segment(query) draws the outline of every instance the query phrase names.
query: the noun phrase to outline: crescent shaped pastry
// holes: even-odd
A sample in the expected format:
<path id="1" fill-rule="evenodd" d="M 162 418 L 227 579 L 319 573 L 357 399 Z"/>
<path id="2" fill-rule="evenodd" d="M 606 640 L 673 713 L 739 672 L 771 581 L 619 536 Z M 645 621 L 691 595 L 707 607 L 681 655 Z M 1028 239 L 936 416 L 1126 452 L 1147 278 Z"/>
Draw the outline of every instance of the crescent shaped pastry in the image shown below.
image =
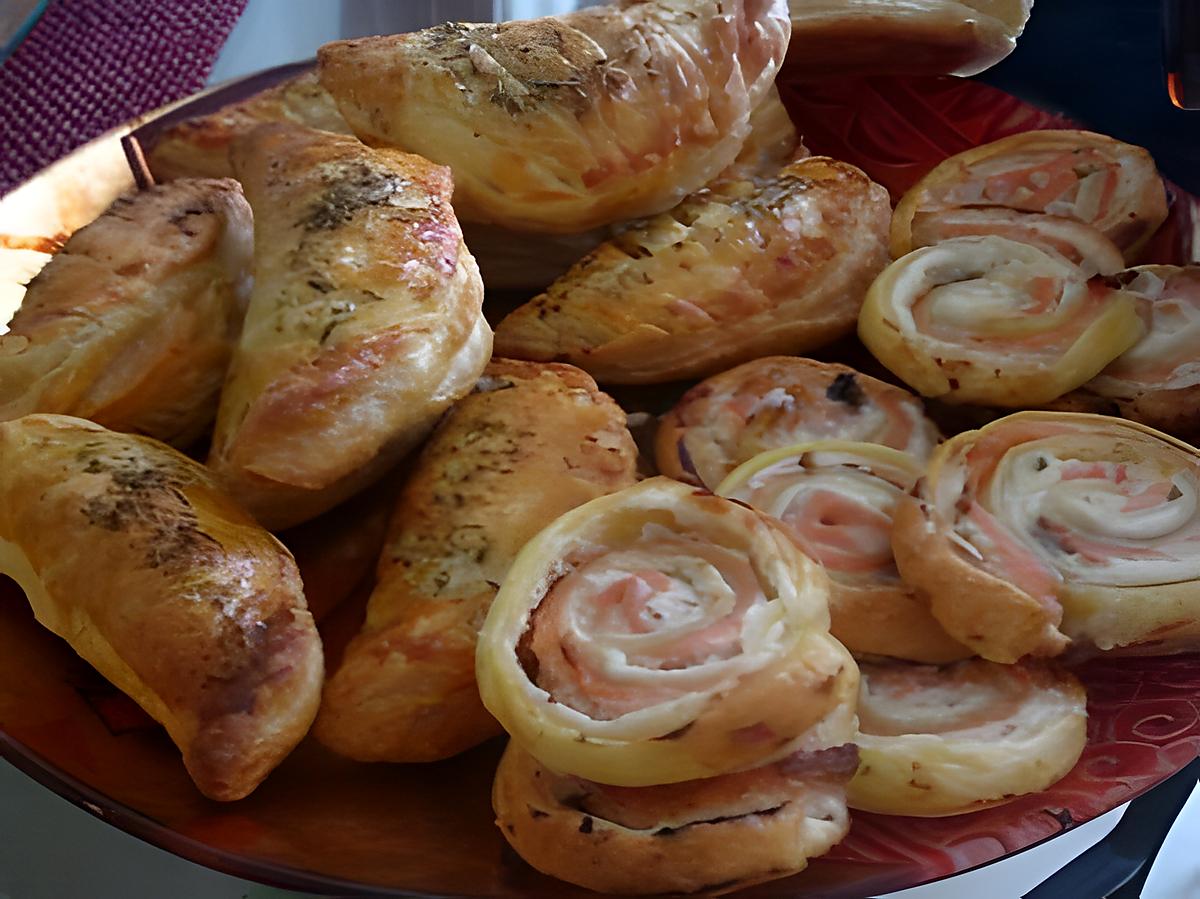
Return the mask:
<path id="1" fill-rule="evenodd" d="M 924 470 L 915 458 L 886 446 L 842 441 L 819 441 L 766 452 L 737 467 L 715 490 L 718 495 L 744 502 L 780 521 L 802 550 L 823 565 L 832 583 L 830 601 L 831 633 L 852 652 L 937 663 L 961 659 L 973 653 L 950 637 L 931 615 L 927 602 L 899 578 L 891 548 L 892 515 L 897 501 L 914 487 Z"/>
<path id="2" fill-rule="evenodd" d="M 261 124 L 272 122 L 291 123 L 315 129 L 344 134 L 350 134 L 349 127 L 342 118 L 333 99 L 319 83 L 315 70 L 310 70 L 269 88 L 241 102 L 229 105 L 209 115 L 188 119 L 168 128 L 154 141 L 147 154 L 147 162 L 154 177 L 160 181 L 189 177 L 234 177 L 228 152 L 235 139 L 248 133 Z"/>
<path id="3" fill-rule="evenodd" d="M 0 420 L 11 420 L 33 412 L 60 413 L 91 419 L 113 430 L 141 433 L 184 447 L 199 438 L 213 421 L 223 379 L 232 354 L 248 294 L 253 239 L 251 211 L 236 182 L 228 180 L 183 180 L 122 197 L 97 219 L 73 234 L 28 286 L 22 304 L 0 340 Z"/>
<path id="4" fill-rule="evenodd" d="M 818 564 L 799 552 L 779 526 L 750 509 L 669 479 L 655 478 L 567 512 L 528 543 L 515 560 L 489 612 L 477 648 L 477 674 L 483 703 L 519 744 L 552 770 L 618 786 L 643 786 L 691 780 L 767 764 L 791 754 L 799 738 L 834 709 L 852 703 L 857 678 L 854 660 L 828 633 L 828 580 Z"/>
<path id="5" fill-rule="evenodd" d="M 378 581 L 368 603 L 366 626 L 348 647 L 340 667 L 326 686 L 315 733 L 325 745 L 344 755 L 367 761 L 417 762 L 450 757 L 502 731 L 480 702 L 475 681 L 475 650 L 478 631 L 498 587 L 523 544 L 564 512 L 636 482 L 637 450 L 625 426 L 625 414 L 586 374 L 569 366 L 493 360 L 474 392 L 453 406 L 422 451 L 399 498 L 380 563 Z"/>
<path id="6" fill-rule="evenodd" d="M 996 236 L 956 238 L 912 252 L 888 267 L 870 288 L 859 319 L 858 336 L 877 359 L 919 393 L 948 402 L 1012 407 L 1043 405 L 1087 382 L 1142 337 L 1146 329 L 1139 313 L 1146 300 L 1099 277 L 1087 279 L 1075 265 L 1035 247 Z"/>
<path id="7" fill-rule="evenodd" d="M 527 862 L 544 873 L 603 893 L 668 894 L 701 892 L 716 895 L 800 872 L 811 858 L 825 854 L 848 833 L 850 822 L 845 798 L 846 784 L 856 768 L 857 755 L 852 744 L 798 753 L 770 765 L 738 773 L 672 785 L 631 788 L 612 787 L 552 772 L 512 741 L 501 760 L 492 792 L 498 825 L 508 841 Z"/>
<path id="8" fill-rule="evenodd" d="M 304 736 L 317 710 L 323 671 L 321 642 L 305 603 L 300 576 L 289 552 L 221 491 L 207 469 L 154 440 L 111 432 L 89 421 L 56 415 L 33 415 L 0 425 L 0 572 L 14 579 L 25 592 L 39 622 L 65 640 L 83 658 L 166 728 L 198 789 L 213 800 L 236 800 L 249 794 Z"/>
<path id="9" fill-rule="evenodd" d="M 849 804 L 854 809 L 885 814 L 926 817 L 962 814 L 1003 803 L 1018 796 L 1043 791 L 1066 775 L 1078 761 L 1086 742 L 1086 694 L 1080 681 L 1065 671 L 1037 665 L 1002 665 L 971 659 L 946 667 L 863 664 L 858 708 L 860 767 L 849 787 Z"/>
<path id="10" fill-rule="evenodd" d="M 278 123 L 262 126 L 234 145 L 233 162 L 256 214 L 255 282 L 242 334 L 223 393 L 209 463 L 253 514 L 269 529 L 283 528 L 315 516 L 372 482 L 429 433 L 441 413 L 457 398 L 469 392 L 490 356 L 491 333 L 481 313 L 483 287 L 450 205 L 451 183 L 448 170 L 398 151 L 367 149 L 355 139 Z"/>
<path id="11" fill-rule="evenodd" d="M 799 76 L 826 78 L 839 75 L 879 74 L 974 75 L 998 63 L 1012 52 L 1029 16 L 1034 0 L 903 0 L 789 0 L 793 34 L 788 59 L 789 70 Z"/>
<path id="12" fill-rule="evenodd" d="M 1087 131 L 1049 130 L 1020 133 L 961 153 L 942 162 L 906 194 L 896 208 L 890 235 L 893 258 L 946 237 L 990 233 L 1011 237 L 1018 226 L 1001 214 L 1007 211 L 1021 214 L 1036 244 L 1058 243 L 1065 255 L 1087 258 L 1095 270 L 1107 274 L 1112 252 L 1103 242 L 1060 221 L 1064 219 L 1091 227 L 1116 247 L 1130 263 L 1167 217 L 1166 191 L 1150 154 L 1142 148 Z M 967 210 L 991 214 L 977 219 L 962 218 Z"/>
<path id="13" fill-rule="evenodd" d="M 1200 646 L 1200 518 L 1200 463 L 1196 449 L 1142 425 L 1103 416 L 1025 411 L 951 438 L 936 451 L 916 495 L 899 501 L 894 515 L 893 548 L 902 577 L 928 593 L 933 613 L 952 636 L 993 661 L 1012 662 L 1026 655 L 1055 655 L 1071 640 L 1079 647 L 1147 654 L 1183 651 Z"/>
<path id="14" fill-rule="evenodd" d="M 886 445 L 924 461 L 939 441 L 938 428 L 926 417 L 922 402 L 908 392 L 839 364 L 783 356 L 757 359 L 710 378 L 689 390 L 662 420 L 656 435 L 656 462 L 661 473 L 681 481 L 714 489 L 739 465 L 764 452 L 816 440 L 845 440 Z"/>
<path id="15" fill-rule="evenodd" d="M 786 0 L 625 0 L 619 3 L 548 18 L 492 24 L 449 23 L 416 33 L 329 43 L 319 50 L 320 78 L 357 136 L 373 145 L 395 146 L 452 167 L 456 186 L 455 204 L 464 220 L 488 222 L 526 231 L 574 232 L 667 210 L 710 181 L 735 159 L 749 132 L 751 114 L 771 88 L 787 46 L 790 29 Z"/>
<path id="16" fill-rule="evenodd" d="M 542 294 L 508 316 L 496 329 L 497 353 L 519 358 L 568 361 L 588 371 L 602 383 L 642 384 L 705 376 L 767 354 L 799 352 L 818 348 L 852 331 L 867 288 L 887 263 L 885 236 L 889 211 L 887 192 L 856 168 L 824 157 L 811 157 L 789 165 L 769 180 L 729 182 L 710 188 L 672 210 L 629 229 L 586 256 Z"/>

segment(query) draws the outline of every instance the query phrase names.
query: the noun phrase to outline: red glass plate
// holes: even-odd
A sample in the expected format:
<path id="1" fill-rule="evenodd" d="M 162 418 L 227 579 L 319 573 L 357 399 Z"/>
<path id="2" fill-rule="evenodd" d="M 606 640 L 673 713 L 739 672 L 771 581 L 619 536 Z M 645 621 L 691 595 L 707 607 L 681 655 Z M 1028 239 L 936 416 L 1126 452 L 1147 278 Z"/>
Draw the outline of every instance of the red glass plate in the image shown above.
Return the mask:
<path id="1" fill-rule="evenodd" d="M 281 886 L 350 895 L 555 897 L 596 895 L 539 875 L 508 849 L 493 823 L 488 792 L 501 745 L 496 741 L 455 759 L 434 765 L 363 765 L 339 759 L 308 739 L 250 798 L 227 805 L 206 800 L 193 787 L 172 744 L 152 721 L 34 621 L 24 599 L 11 583 L 0 584 L 0 754 L 55 791 L 107 821 L 184 857 L 233 874 Z M 1200 655 L 1158 659 L 1099 659 L 1078 669 L 1089 691 L 1089 743 L 1077 767 L 1051 790 L 985 811 L 942 819 L 914 819 L 856 813 L 849 838 L 797 877 L 754 887 L 742 895 L 758 897 L 860 897 L 914 885 L 988 862 L 1038 843 L 1116 807 L 1161 782 L 1200 754 Z M 991 87 L 952 78 L 891 78 L 780 86 L 809 148 L 856 163 L 898 195 L 938 161 L 961 150 L 1018 131 L 1068 124 Z M 383 493 L 284 536 L 299 558 L 331 663 L 362 618 L 362 589 L 355 589 L 371 568 L 388 502 Z M 1154 261 L 1192 260 L 1196 199 L 1175 189 L 1170 220 L 1153 247 Z"/>

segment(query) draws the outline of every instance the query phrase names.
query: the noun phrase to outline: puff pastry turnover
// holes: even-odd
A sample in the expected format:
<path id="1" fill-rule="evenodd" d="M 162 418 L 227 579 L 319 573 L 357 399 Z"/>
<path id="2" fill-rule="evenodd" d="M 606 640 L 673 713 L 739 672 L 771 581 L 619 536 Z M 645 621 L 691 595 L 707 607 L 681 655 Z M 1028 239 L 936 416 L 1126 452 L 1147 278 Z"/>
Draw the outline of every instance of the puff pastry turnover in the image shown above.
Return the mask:
<path id="1" fill-rule="evenodd" d="M 482 284 L 451 207 L 449 171 L 417 157 L 391 150 L 370 150 L 351 138 L 289 125 L 263 125 L 234 145 L 233 162 L 256 214 L 255 282 L 244 327 L 223 392 L 209 463 L 264 525 L 275 530 L 315 516 L 374 480 L 425 436 L 452 401 L 470 391 L 490 355 L 491 333 L 481 314 Z"/>
<path id="2" fill-rule="evenodd" d="M 249 794 L 304 736 L 317 710 L 323 671 L 321 643 L 306 604 L 298 571 L 288 551 L 220 490 L 208 470 L 155 440 L 110 432 L 93 423 L 65 416 L 31 415 L 0 426 L 0 570 L 21 584 L 40 623 L 66 640 L 75 651 L 165 727 L 198 788 L 212 799 L 233 800 Z"/>
<path id="3" fill-rule="evenodd" d="M 214 419 L 221 384 L 235 345 L 249 290 L 252 237 L 251 211 L 236 182 L 228 180 L 183 180 L 122 197 L 95 221 L 77 231 L 29 284 L 20 308 L 0 339 L 0 421 L 35 412 L 61 413 L 91 419 L 115 430 L 142 433 L 183 447 L 200 437 Z"/>
<path id="4" fill-rule="evenodd" d="M 474 392 L 454 405 L 423 450 L 399 498 L 362 633 L 353 641 L 326 687 L 315 733 L 323 743 L 343 754 L 362 760 L 425 761 L 448 757 L 502 731 L 480 702 L 475 681 L 476 636 L 498 587 L 523 544 L 561 514 L 589 500 L 635 483 L 637 453 L 621 410 L 586 374 L 569 366 L 495 360 L 489 366 Z"/>

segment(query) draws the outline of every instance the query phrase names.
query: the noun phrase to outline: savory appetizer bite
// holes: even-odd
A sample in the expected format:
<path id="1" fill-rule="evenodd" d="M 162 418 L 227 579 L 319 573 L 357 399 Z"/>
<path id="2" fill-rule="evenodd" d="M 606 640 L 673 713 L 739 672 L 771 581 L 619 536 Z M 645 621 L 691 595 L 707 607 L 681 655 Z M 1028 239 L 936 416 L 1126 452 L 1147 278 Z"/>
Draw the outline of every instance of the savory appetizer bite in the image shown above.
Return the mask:
<path id="1" fill-rule="evenodd" d="M 236 139 L 247 134 L 260 124 L 275 122 L 291 123 L 315 129 L 344 134 L 350 134 L 349 127 L 342 118 L 332 98 L 319 82 L 314 69 L 298 75 L 239 102 L 222 108 L 212 114 L 185 120 L 167 129 L 154 141 L 147 154 L 147 161 L 154 177 L 161 181 L 185 177 L 232 177 L 234 173 L 228 151 Z"/>
<path id="2" fill-rule="evenodd" d="M 783 356 L 757 359 L 705 380 L 688 391 L 662 420 L 656 435 L 656 462 L 661 473 L 687 483 L 715 489 L 737 466 L 764 452 L 816 440 L 843 440 L 881 444 L 907 453 L 923 463 L 938 443 L 939 433 L 916 396 L 843 365 Z"/>
<path id="3" fill-rule="evenodd" d="M 452 186 L 448 170 L 396 150 L 370 150 L 354 139 L 286 124 L 264 125 L 234 144 L 233 163 L 255 212 L 255 282 L 243 330 L 223 392 L 209 464 L 263 525 L 275 530 L 314 517 L 373 481 L 430 432 L 442 412 L 473 386 L 491 354 L 491 333 L 481 313 L 483 288 L 474 260 L 465 247 L 450 201 Z"/>
<path id="4" fill-rule="evenodd" d="M 1056 252 L 1093 273 L 1111 274 L 1123 266 L 1113 268 L 1116 251 L 1128 262 L 1136 261 L 1138 253 L 1167 217 L 1166 192 L 1153 160 L 1145 149 L 1086 131 L 1050 130 L 1021 133 L 969 150 L 944 161 L 906 194 L 897 207 L 892 221 L 891 248 L 895 259 L 914 249 L 958 236 L 994 234 L 1023 241 Z"/>
<path id="5" fill-rule="evenodd" d="M 923 395 L 948 402 L 1013 407 L 1043 405 L 1087 382 L 1146 333 L 1139 311 L 1147 301 L 1104 278 L 1086 278 L 1077 266 L 1054 254 L 999 236 L 954 238 L 910 253 L 888 267 L 870 288 L 859 319 L 858 333 L 865 346 L 891 371 Z"/>
<path id="6" fill-rule="evenodd" d="M 496 360 L 489 365 L 474 392 L 453 406 L 423 450 L 397 503 L 363 631 L 350 643 L 340 667 L 327 684 L 315 730 L 317 738 L 336 752 L 364 761 L 418 762 L 450 757 L 502 731 L 480 702 L 475 680 L 475 650 L 478 632 L 498 587 L 523 544 L 565 511 L 636 482 L 637 453 L 622 410 L 584 373 L 570 366 Z"/>
<path id="7" fill-rule="evenodd" d="M 852 331 L 868 286 L 887 263 L 886 234 L 889 206 L 886 191 L 855 167 L 823 157 L 811 157 L 791 164 L 769 179 L 724 182 L 707 189 L 670 211 L 634 226 L 592 251 L 542 294 L 508 316 L 496 329 L 497 353 L 518 358 L 568 361 L 588 371 L 602 383 L 641 384 L 704 376 L 767 354 L 801 352 L 818 348 Z"/>
<path id="8" fill-rule="evenodd" d="M 803 747 L 807 732 L 851 701 L 857 688 L 856 663 L 828 631 L 828 579 L 818 563 L 800 553 L 779 525 L 749 508 L 666 478 L 654 478 L 566 513 L 527 543 L 508 572 L 481 631 L 477 653 L 477 673 L 482 701 L 518 744 L 551 770 L 617 786 L 640 787 L 705 778 L 780 761 Z"/>
<path id="9" fill-rule="evenodd" d="M 913 456 L 876 444 L 831 440 L 808 443 L 764 453 L 739 466 L 715 489 L 718 495 L 741 501 L 781 522 L 800 549 L 823 565 L 831 581 L 830 609 L 832 634 L 856 655 L 878 655 L 938 664 L 971 656 L 972 652 L 950 637 L 931 615 L 927 602 L 899 577 L 891 547 L 893 510 L 899 498 L 910 491 L 925 469 Z"/>
<path id="10" fill-rule="evenodd" d="M 937 450 L 914 496 L 901 498 L 894 513 L 893 550 L 902 578 L 928 593 L 933 614 L 951 635 L 993 662 L 1013 662 L 1027 655 L 1052 656 L 1072 642 L 1078 651 L 1118 650 L 1128 654 L 1160 654 L 1200 648 L 1200 521 L 1200 451 L 1142 425 L 1103 416 L 1025 411 L 951 438 Z"/>
<path id="11" fill-rule="evenodd" d="M 839 75 L 878 74 L 935 74 L 974 75 L 998 63 L 1012 52 L 1029 16 L 1034 0 L 904 0 L 789 0 L 793 32 L 788 55 L 789 72 L 799 77 L 827 78 Z"/>
<path id="12" fill-rule="evenodd" d="M 233 352 L 249 292 L 253 238 L 251 211 L 236 182 L 229 180 L 184 180 L 123 196 L 95 221 L 77 231 L 29 284 L 22 303 L 0 340 L 0 420 L 10 420 L 35 412 L 67 414 L 92 420 L 114 430 L 144 434 L 183 447 L 199 438 L 215 418 L 220 388 Z"/>
<path id="13" fill-rule="evenodd" d="M 1079 759 L 1086 742 L 1086 695 L 1082 684 L 1069 673 L 1042 665 L 1003 665 L 971 659 L 943 668 L 897 664 L 883 665 L 863 664 L 858 708 L 860 767 L 849 787 L 849 804 L 854 809 L 885 814 L 927 817 L 955 815 L 1001 804 L 1018 796 L 1043 791 L 1066 775 Z"/>
<path id="14" fill-rule="evenodd" d="M 519 230 L 569 233 L 664 211 L 713 179 L 735 159 L 750 130 L 751 114 L 772 86 L 787 46 L 790 29 L 786 0 L 694 0 L 624 0 L 618 3 L 540 19 L 492 24 L 448 23 L 416 33 L 333 42 L 319 50 L 320 78 L 356 135 L 372 145 L 398 147 L 452 167 L 456 184 L 455 204 L 464 220 L 490 222 Z"/>
<path id="15" fill-rule="evenodd" d="M 21 585 L 38 619 L 167 729 L 198 789 L 213 800 L 234 800 L 248 795 L 304 736 L 317 710 L 323 672 L 322 646 L 306 604 L 292 555 L 223 492 L 207 469 L 155 440 L 110 432 L 91 422 L 58 415 L 31 415 L 0 426 L 0 571 Z"/>

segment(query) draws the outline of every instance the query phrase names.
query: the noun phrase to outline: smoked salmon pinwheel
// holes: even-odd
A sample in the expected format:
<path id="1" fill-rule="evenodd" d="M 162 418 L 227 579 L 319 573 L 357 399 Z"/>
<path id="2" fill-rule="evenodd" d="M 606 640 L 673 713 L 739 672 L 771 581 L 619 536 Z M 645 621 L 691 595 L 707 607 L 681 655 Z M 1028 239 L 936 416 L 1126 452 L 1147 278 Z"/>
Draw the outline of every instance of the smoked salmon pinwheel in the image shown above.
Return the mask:
<path id="1" fill-rule="evenodd" d="M 1003 803 L 1017 796 L 1045 790 L 1072 770 L 1086 743 L 1086 694 L 1080 682 L 1068 673 L 1040 665 L 1003 665 L 970 659 L 947 667 L 863 664 L 858 708 L 860 767 L 848 790 L 851 808 L 878 813 L 927 817 L 960 814 Z"/>
<path id="2" fill-rule="evenodd" d="M 1145 149 L 1086 131 L 1046 130 L 1014 135 L 954 156 L 940 164 L 906 194 L 897 207 L 892 221 L 891 248 L 895 259 L 914 249 L 958 236 L 995 234 L 1027 242 L 1059 253 L 1095 272 L 1111 274 L 1116 253 L 1131 263 L 1167 216 L 1166 192 L 1153 160 Z"/>
<path id="3" fill-rule="evenodd" d="M 838 709 L 852 708 L 858 670 L 845 648 L 828 634 L 828 580 L 818 563 L 800 553 L 780 527 L 749 508 L 665 478 L 655 478 L 567 512 L 527 544 L 510 569 L 482 628 L 477 653 L 477 675 L 483 703 L 519 744 L 551 770 L 617 786 L 648 786 L 710 777 L 771 763 L 794 752 L 806 733 Z"/>
<path id="4" fill-rule="evenodd" d="M 786 166 L 771 177 L 727 182 L 699 193 L 671 211 L 635 225 L 592 251 L 540 295 L 505 318 L 496 331 L 496 352 L 519 359 L 568 361 L 590 372 L 600 383 L 643 384 L 709 375 L 766 354 L 801 352 L 818 348 L 852 332 L 867 288 L 887 263 L 886 232 L 889 209 L 887 192 L 855 167 L 824 157 L 810 157 Z"/>
<path id="5" fill-rule="evenodd" d="M 821 441 L 767 452 L 741 465 L 719 485 L 716 494 L 744 502 L 782 522 L 801 549 L 823 564 L 832 582 L 830 609 L 833 635 L 855 654 L 881 655 L 926 662 L 945 662 L 971 656 L 970 650 L 948 636 L 929 611 L 928 604 L 900 579 L 891 550 L 892 514 L 897 501 L 911 489 L 924 470 L 913 457 L 885 446 L 839 441 Z"/>
<path id="6" fill-rule="evenodd" d="M 889 266 L 871 287 L 859 319 L 859 338 L 884 365 L 921 394 L 949 402 L 1014 407 L 1045 404 L 1085 383 L 1139 340 L 1146 330 L 1139 312 L 1147 301 L 1101 277 L 1085 278 L 1076 265 L 1036 247 L 995 236 L 956 238 L 912 252 Z"/>
<path id="7" fill-rule="evenodd" d="M 1063 398 L 1064 404 L 1077 404 L 1080 411 L 1113 412 L 1196 442 L 1200 434 L 1200 265 L 1185 266 L 1153 265 L 1132 269 L 1121 276 L 1128 289 L 1152 301 L 1149 330 L 1139 342 L 1115 360 L 1079 391 Z"/>
<path id="8" fill-rule="evenodd" d="M 319 77 L 356 135 L 373 146 L 394 146 L 453 168 L 456 207 L 465 220 L 492 223 L 523 231 L 569 233 L 664 211 L 715 178 L 737 156 L 751 128 L 751 115 L 772 87 L 788 43 L 790 24 L 786 0 L 626 0 L 556 16 L 495 24 L 448 23 L 414 33 L 335 42 L 319 49 Z"/>
<path id="9" fill-rule="evenodd" d="M 894 515 L 893 550 L 902 577 L 928 594 L 933 613 L 951 635 L 992 661 L 1012 662 L 1026 655 L 1053 656 L 1073 641 L 1081 652 L 1093 648 L 1145 654 L 1187 650 L 1200 646 L 1200 516 L 1200 451 L 1142 425 L 1104 416 L 1024 411 L 955 437 L 940 446 L 915 494 L 899 501 Z"/>
<path id="10" fill-rule="evenodd" d="M 636 482 L 637 452 L 621 409 L 584 373 L 568 365 L 493 360 L 473 392 L 450 409 L 415 462 L 397 502 L 362 632 L 349 644 L 340 665 L 327 684 L 314 731 L 321 743 L 342 754 L 363 761 L 420 762 L 449 757 L 502 732 L 481 704 L 475 682 L 475 650 L 478 631 L 498 587 L 524 543 L 565 511 Z"/>
<path id="11" fill-rule="evenodd" d="M 909 393 L 843 365 L 781 355 L 752 361 L 710 378 L 689 390 L 662 420 L 656 436 L 656 461 L 660 472 L 681 481 L 714 489 L 739 465 L 764 452 L 816 440 L 845 440 L 886 445 L 924 461 L 939 441 L 938 429 L 926 416 L 921 401 Z"/>

